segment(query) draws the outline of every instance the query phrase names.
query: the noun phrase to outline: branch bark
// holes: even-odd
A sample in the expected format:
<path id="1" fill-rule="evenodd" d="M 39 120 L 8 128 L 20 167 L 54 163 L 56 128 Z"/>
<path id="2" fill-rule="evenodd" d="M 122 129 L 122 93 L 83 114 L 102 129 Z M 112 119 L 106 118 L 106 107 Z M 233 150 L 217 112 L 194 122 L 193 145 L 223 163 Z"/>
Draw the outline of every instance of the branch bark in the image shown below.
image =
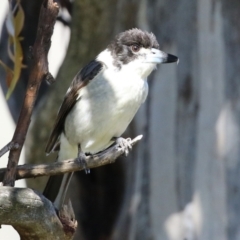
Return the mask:
<path id="1" fill-rule="evenodd" d="M 44 0 L 41 9 L 40 14 L 37 34 L 35 42 L 33 48 L 33 54 L 32 63 L 30 67 L 30 73 L 26 92 L 24 101 L 18 121 L 14 135 L 10 145 L 14 146 L 16 145 L 20 146 L 17 148 L 11 147 L 9 155 L 9 159 L 6 173 L 4 177 L 3 184 L 6 186 L 14 186 L 15 180 L 16 171 L 19 160 L 20 155 L 25 139 L 31 119 L 32 112 L 41 82 L 49 75 L 47 57 L 48 53 L 51 43 L 51 38 L 55 22 L 58 12 L 58 5 L 52 0 Z"/>
<path id="2" fill-rule="evenodd" d="M 18 166 L 16 172 L 16 179 L 30 178 L 37 177 L 54 175 L 77 171 L 84 170 L 84 168 L 81 163 L 76 159 L 70 159 L 64 161 L 52 163 L 53 164 L 45 164 L 33 165 L 27 164 Z M 120 148 L 116 145 L 113 146 L 97 154 L 91 155 L 86 158 L 86 168 L 94 168 L 108 164 L 113 163 L 115 160 L 117 158 L 124 153 L 124 149 Z M 133 145 L 142 139 L 142 135 L 140 135 L 129 142 Z M 4 175 L 6 171 L 6 167 L 0 170 L 0 181 L 2 180 Z"/>
<path id="3" fill-rule="evenodd" d="M 25 240 L 36 239 L 44 239 L 53 240 L 57 239 L 66 240 L 72 239 L 74 233 L 77 226 L 77 224 L 74 218 L 68 219 L 72 224 L 73 228 L 67 231 L 63 224 L 61 222 L 57 215 L 54 207 L 52 203 L 47 199 L 39 193 L 28 188 L 20 188 L 4 187 L 0 187 L 0 225 L 3 224 L 12 225 L 20 235 L 21 239 Z"/>

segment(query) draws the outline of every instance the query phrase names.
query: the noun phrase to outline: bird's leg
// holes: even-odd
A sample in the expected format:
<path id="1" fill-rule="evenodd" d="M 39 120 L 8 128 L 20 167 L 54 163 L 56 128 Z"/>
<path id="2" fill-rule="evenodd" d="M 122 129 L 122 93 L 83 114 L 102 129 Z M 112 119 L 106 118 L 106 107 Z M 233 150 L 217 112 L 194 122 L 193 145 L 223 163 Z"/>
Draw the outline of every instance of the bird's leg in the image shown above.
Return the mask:
<path id="1" fill-rule="evenodd" d="M 80 163 L 84 168 L 85 169 L 85 173 L 88 174 L 90 173 L 90 169 L 88 167 L 87 169 L 86 156 L 84 152 L 82 152 L 81 147 L 80 143 L 79 145 L 78 143 L 78 155 L 77 157 Z"/>
<path id="2" fill-rule="evenodd" d="M 130 142 L 131 142 L 131 138 L 127 138 L 127 139 L 120 137 L 113 137 L 112 140 L 116 142 L 118 148 L 120 148 L 124 149 L 124 150 L 126 157 L 129 153 L 129 149 L 132 149 L 132 146 Z"/>

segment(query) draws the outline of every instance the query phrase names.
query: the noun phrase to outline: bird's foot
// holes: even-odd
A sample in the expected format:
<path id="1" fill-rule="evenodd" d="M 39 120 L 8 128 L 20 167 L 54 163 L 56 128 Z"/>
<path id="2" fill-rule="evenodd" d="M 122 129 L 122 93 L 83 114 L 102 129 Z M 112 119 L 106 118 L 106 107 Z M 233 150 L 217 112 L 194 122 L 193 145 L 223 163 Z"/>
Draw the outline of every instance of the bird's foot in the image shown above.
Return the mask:
<path id="1" fill-rule="evenodd" d="M 127 139 L 121 137 L 118 137 L 114 138 L 114 139 L 116 143 L 118 148 L 124 149 L 124 152 L 126 156 L 129 154 L 129 149 L 132 149 L 131 140 L 131 138 L 127 138 Z"/>
<path id="2" fill-rule="evenodd" d="M 78 155 L 78 158 L 77 158 L 79 162 L 84 169 L 86 174 L 89 174 L 90 173 L 90 169 L 88 167 L 87 169 L 86 155 L 82 152 L 81 151 Z"/>

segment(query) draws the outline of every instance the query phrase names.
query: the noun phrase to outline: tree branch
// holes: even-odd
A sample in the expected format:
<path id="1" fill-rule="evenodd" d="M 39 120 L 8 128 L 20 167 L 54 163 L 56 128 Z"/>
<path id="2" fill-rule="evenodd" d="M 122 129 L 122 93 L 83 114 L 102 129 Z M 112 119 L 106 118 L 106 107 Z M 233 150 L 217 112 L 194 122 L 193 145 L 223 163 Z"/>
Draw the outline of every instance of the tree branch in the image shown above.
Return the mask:
<path id="1" fill-rule="evenodd" d="M 73 216 L 71 216 L 71 219 L 66 219 L 68 226 L 68 232 L 59 219 L 56 213 L 55 209 L 53 205 L 50 201 L 40 194 L 32 189 L 24 188 L 0 187 L 0 225 L 3 224 L 12 225 L 20 235 L 21 239 L 25 240 L 36 239 L 45 239 L 52 240 L 59 239 L 68 240 L 72 238 L 77 226 L 77 222 L 75 220 Z M 71 228 L 70 230 L 69 225 Z"/>
<path id="2" fill-rule="evenodd" d="M 13 145 L 18 144 L 18 148 L 6 148 L 2 151 L 3 155 L 9 149 L 10 151 L 9 155 L 9 159 L 6 173 L 4 177 L 3 184 L 7 186 L 14 186 L 15 180 L 15 176 L 17 167 L 19 160 L 20 154 L 22 149 L 31 119 L 32 112 L 41 82 L 47 77 L 49 78 L 48 64 L 47 57 L 48 53 L 51 43 L 51 38 L 55 22 L 58 12 L 58 7 L 54 0 L 44 0 L 41 8 L 36 39 L 33 48 L 33 54 L 32 63 L 30 67 L 30 73 L 27 88 L 23 105 L 21 111 L 13 138 L 11 142 Z"/>
<path id="3" fill-rule="evenodd" d="M 17 148 L 20 146 L 18 144 L 14 144 L 14 142 L 10 141 L 12 142 L 10 142 L 6 145 L 0 150 L 0 158 L 2 156 L 7 152 L 14 148 L 18 149 Z"/>
<path id="4" fill-rule="evenodd" d="M 16 179 L 30 178 L 37 177 L 54 175 L 77 171 L 84 170 L 84 168 L 80 162 L 76 159 L 70 159 L 64 161 L 56 162 L 49 164 L 45 164 L 33 165 L 27 164 L 18 166 L 16 172 Z M 86 161 L 86 168 L 94 168 L 108 164 L 113 163 L 115 160 L 117 158 L 124 153 L 124 149 L 116 147 L 118 146 L 113 144 L 113 146 L 97 154 L 91 155 L 92 156 L 87 156 Z M 142 139 L 142 135 L 140 135 L 129 142 L 133 145 Z M 2 168 L 0 171 L 0 181 L 1 181 L 6 171 L 6 168 Z"/>
<path id="5" fill-rule="evenodd" d="M 0 225 L 5 224 L 12 225 L 20 235 L 21 239 L 27 240 L 34 239 L 50 239 L 48 240 L 59 239 L 68 240 L 72 239 L 77 227 L 77 222 L 75 218 L 71 204 L 65 205 L 60 210 L 57 217 L 55 209 L 52 203 L 42 195 L 31 189 L 27 188 L 22 188 L 0 187 Z M 84 168 L 80 162 L 76 158 L 50 164 L 30 165 L 22 165 L 17 167 L 16 179 L 54 175 L 69 172 L 83 170 Z M 87 168 L 93 168 L 108 164 L 113 163 L 117 157 L 124 153 L 124 149 L 119 147 L 116 143 L 114 145 L 99 153 L 87 157 L 86 162 L 87 164 Z M 141 134 L 129 142 L 132 146 L 143 138 Z M 6 169 L 0 169 L 0 181 L 4 176 Z"/>

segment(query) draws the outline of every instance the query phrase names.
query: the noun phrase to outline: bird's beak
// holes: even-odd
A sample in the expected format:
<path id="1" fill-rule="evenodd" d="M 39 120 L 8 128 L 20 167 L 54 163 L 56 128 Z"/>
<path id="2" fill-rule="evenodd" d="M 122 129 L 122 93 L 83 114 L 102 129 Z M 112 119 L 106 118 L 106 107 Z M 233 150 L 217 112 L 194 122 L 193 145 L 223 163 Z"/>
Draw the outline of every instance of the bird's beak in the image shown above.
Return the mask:
<path id="1" fill-rule="evenodd" d="M 178 57 L 174 56 L 175 55 L 168 54 L 164 52 L 154 48 L 152 48 L 146 55 L 145 63 L 153 63 L 157 64 L 164 63 L 168 63 L 177 62 L 178 64 L 179 60 Z"/>

